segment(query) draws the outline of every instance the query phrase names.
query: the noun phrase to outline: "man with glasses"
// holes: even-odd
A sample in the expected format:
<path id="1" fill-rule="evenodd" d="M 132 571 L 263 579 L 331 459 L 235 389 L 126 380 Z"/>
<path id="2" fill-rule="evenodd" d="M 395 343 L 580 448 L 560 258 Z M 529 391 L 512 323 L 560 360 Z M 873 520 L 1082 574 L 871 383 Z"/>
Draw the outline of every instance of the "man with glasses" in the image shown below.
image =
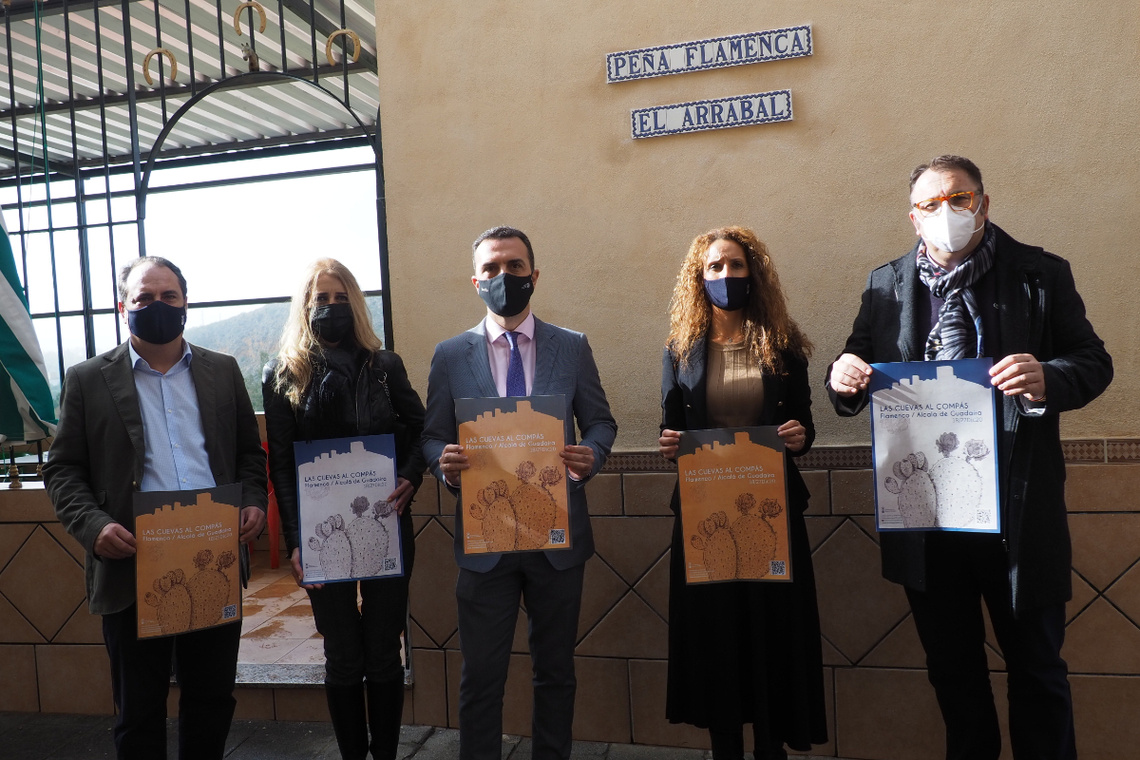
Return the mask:
<path id="1" fill-rule="evenodd" d="M 1088 320 L 1067 262 L 1039 248 L 1019 243 L 989 220 L 990 201 L 977 166 L 965 157 L 944 155 L 914 169 L 910 179 L 910 219 L 919 238 L 911 252 L 871 273 L 851 334 L 842 353 L 828 369 L 827 390 L 838 414 L 853 417 L 867 404 L 871 363 L 989 357 L 994 361 L 990 374 L 997 402 L 1001 534 L 903 531 L 880 534 L 884 578 L 904 585 L 946 728 L 948 760 L 998 760 L 1002 740 L 989 678 L 982 607 L 985 602 L 1007 669 L 1011 747 L 1016 760 L 1076 759 L 1071 697 L 1066 664 L 1060 655 L 1065 629 L 1065 604 L 1071 597 L 1071 550 L 1064 497 L 1064 466 L 1059 433 L 1059 413 L 1084 406 L 1103 392 L 1113 377 L 1112 361 Z"/>

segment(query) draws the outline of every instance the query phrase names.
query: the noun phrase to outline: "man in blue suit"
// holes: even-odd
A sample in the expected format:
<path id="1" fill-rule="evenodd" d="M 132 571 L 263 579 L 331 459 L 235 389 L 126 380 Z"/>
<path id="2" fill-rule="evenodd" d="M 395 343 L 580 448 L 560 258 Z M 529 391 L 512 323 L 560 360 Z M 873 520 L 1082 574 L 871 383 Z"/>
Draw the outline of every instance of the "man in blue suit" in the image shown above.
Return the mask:
<path id="1" fill-rule="evenodd" d="M 565 446 L 560 453 L 568 473 L 570 550 L 464 555 L 462 509 L 456 509 L 455 554 L 460 571 L 456 592 L 463 667 L 459 700 L 460 760 L 497 760 L 501 757 L 502 703 L 520 596 L 527 609 L 534 684 L 532 757 L 536 760 L 565 760 L 571 753 L 575 681 L 573 660 L 585 564 L 594 551 L 584 484 L 601 469 L 615 439 L 616 429 L 586 336 L 545 323 L 534 317 L 528 304 L 538 278 L 531 242 L 523 232 L 509 227 L 495 227 L 474 240 L 472 283 L 488 308 L 486 318 L 471 330 L 439 344 L 431 362 L 423 443 L 426 458 L 434 474 L 458 497 L 462 472 L 469 467 L 467 456 L 458 442 L 454 399 L 559 394 L 565 398 Z M 575 418 L 582 435 L 575 445 Z"/>

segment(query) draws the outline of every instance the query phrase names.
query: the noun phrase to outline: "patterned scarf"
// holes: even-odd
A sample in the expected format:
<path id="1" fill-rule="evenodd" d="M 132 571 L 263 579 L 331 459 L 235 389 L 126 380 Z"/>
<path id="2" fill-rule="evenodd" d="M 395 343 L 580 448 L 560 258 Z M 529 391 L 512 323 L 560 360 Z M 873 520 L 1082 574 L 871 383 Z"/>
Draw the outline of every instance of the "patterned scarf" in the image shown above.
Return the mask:
<path id="1" fill-rule="evenodd" d="M 920 246 L 917 258 L 917 265 L 920 279 L 930 290 L 934 297 L 943 300 L 937 320 L 926 341 L 925 360 L 951 360 L 984 356 L 984 340 L 980 310 L 972 286 L 986 274 L 993 265 L 996 234 L 992 225 L 987 222 L 984 234 L 977 248 L 965 261 L 949 272 L 937 265 L 926 253 L 925 242 Z"/>

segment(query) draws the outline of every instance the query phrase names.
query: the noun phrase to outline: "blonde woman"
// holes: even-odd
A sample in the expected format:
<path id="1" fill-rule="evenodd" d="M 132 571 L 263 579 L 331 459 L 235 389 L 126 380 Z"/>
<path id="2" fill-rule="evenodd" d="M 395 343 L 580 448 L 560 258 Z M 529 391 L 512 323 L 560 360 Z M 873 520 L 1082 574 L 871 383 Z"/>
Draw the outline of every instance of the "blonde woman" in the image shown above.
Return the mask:
<path id="1" fill-rule="evenodd" d="M 307 585 L 317 629 L 323 635 L 326 660 L 325 688 L 330 713 L 342 759 L 396 759 L 404 694 L 400 649 L 415 549 L 409 505 L 426 469 L 419 444 L 425 411 L 398 354 L 384 350 L 373 329 L 364 296 L 352 272 L 334 259 L 320 259 L 308 267 L 301 288 L 294 297 L 277 357 L 266 365 L 262 379 L 270 469 L 294 577 L 301 584 L 294 441 L 388 433 L 395 434 L 399 485 L 389 499 L 399 514 L 405 574 L 401 577 Z"/>
<path id="2" fill-rule="evenodd" d="M 809 494 L 792 458 L 808 452 L 814 438 L 807 368 L 811 345 L 788 314 L 782 289 L 765 246 L 749 229 L 726 226 L 695 238 L 682 264 L 671 303 L 670 330 L 663 359 L 661 454 L 674 460 L 683 429 L 776 425 L 785 445 L 793 580 L 790 584 L 741 581 L 696 585 L 686 585 L 678 491 L 674 491 L 671 507 L 676 517 L 672 544 L 667 719 L 709 729 L 714 760 L 743 760 L 743 725 L 753 724 L 756 760 L 787 759 L 784 744 L 801 751 L 827 740 L 818 613 L 810 552 L 803 515 Z"/>

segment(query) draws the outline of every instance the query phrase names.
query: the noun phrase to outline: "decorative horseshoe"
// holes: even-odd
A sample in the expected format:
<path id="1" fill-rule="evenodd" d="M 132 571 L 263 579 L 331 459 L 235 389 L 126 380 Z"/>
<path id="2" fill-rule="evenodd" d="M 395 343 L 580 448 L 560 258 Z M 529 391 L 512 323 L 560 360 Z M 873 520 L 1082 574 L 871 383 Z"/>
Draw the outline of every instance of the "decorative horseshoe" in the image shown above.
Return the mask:
<path id="1" fill-rule="evenodd" d="M 143 64 L 143 71 L 145 79 L 148 84 L 153 86 L 154 82 L 149 69 L 149 65 L 152 59 L 157 53 L 166 56 L 170 63 L 170 70 L 169 79 L 172 81 L 176 79 L 177 73 L 177 62 L 175 56 L 169 49 L 163 48 L 154 48 L 146 54 Z"/>
<path id="2" fill-rule="evenodd" d="M 334 31 L 328 38 L 326 44 L 326 57 L 331 67 L 337 65 L 332 56 L 332 46 L 335 39 L 340 36 L 345 35 L 351 39 L 354 45 L 354 51 L 351 59 L 352 63 L 358 63 L 361 53 L 361 45 L 359 36 L 352 30 L 345 28 Z"/>
<path id="3" fill-rule="evenodd" d="M 260 19 L 259 33 L 265 33 L 267 22 L 265 10 L 261 4 L 252 0 L 240 3 L 235 10 L 234 15 L 234 27 L 237 34 L 242 37 L 243 33 L 240 24 L 240 19 L 241 11 L 247 8 L 252 8 L 257 11 Z"/>

